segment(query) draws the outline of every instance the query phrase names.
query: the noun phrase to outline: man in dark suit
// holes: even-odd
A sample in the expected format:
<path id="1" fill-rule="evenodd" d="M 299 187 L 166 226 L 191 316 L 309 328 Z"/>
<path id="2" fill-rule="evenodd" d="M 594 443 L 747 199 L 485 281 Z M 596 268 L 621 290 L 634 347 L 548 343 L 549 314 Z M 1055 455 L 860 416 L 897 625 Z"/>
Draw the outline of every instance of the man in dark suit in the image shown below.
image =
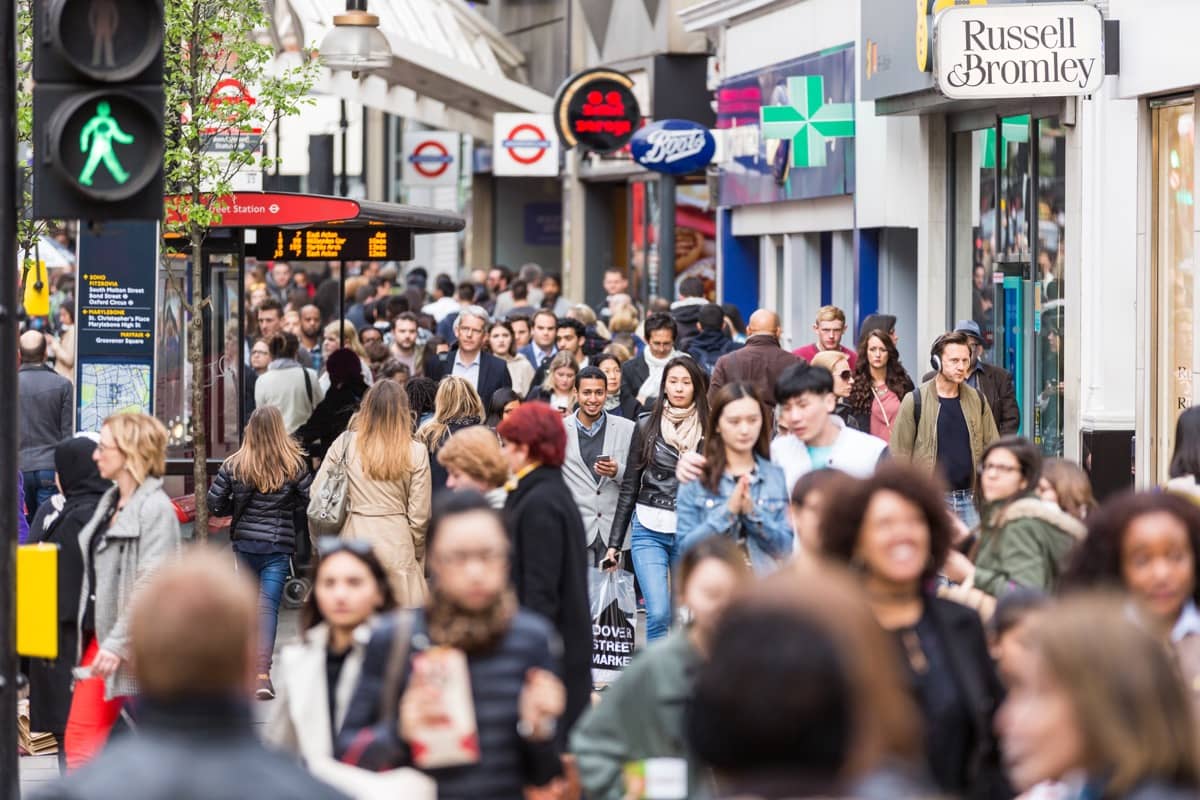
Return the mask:
<path id="1" fill-rule="evenodd" d="M 486 408 L 495 392 L 501 388 L 511 388 L 511 379 L 506 363 L 502 360 L 483 351 L 488 319 L 487 313 L 480 306 L 468 306 L 459 312 L 455 325 L 458 344 L 449 351 L 445 360 L 431 359 L 426 365 L 426 375 L 437 382 L 449 375 L 463 377 L 476 388 Z"/>
<path id="2" fill-rule="evenodd" d="M 1020 427 L 1020 410 L 1015 394 L 1015 383 L 1012 374 L 1001 367 L 983 362 L 981 358 L 984 351 L 984 339 L 978 323 L 973 320 L 959 320 L 953 331 L 965 334 L 972 339 L 972 364 L 965 383 L 983 394 L 992 412 L 999 434 L 1003 436 L 1017 433 Z M 934 372 L 929 372 L 922 379 L 923 384 L 934 377 Z"/>
<path id="3" fill-rule="evenodd" d="M 542 309 L 533 314 L 531 321 L 531 341 L 519 350 L 518 354 L 527 358 L 536 370 L 546 364 L 557 353 L 556 340 L 558 321 L 557 316 L 550 310 Z"/>

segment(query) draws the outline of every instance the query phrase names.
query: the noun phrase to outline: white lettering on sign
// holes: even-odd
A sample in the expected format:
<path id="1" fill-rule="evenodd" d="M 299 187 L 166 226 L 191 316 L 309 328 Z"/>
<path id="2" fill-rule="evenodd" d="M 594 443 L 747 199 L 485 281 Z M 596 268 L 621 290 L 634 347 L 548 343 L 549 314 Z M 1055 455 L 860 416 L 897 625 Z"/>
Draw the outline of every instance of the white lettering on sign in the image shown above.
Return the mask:
<path id="1" fill-rule="evenodd" d="M 1099 89 L 1104 77 L 1103 20 L 1098 9 L 1089 4 L 1077 2 L 995 6 L 952 6 L 936 17 L 934 38 L 935 76 L 938 89 L 952 99 L 990 99 L 994 98 L 1089 95 Z"/>
<path id="2" fill-rule="evenodd" d="M 660 129 L 649 134 L 646 140 L 652 147 L 641 159 L 642 163 L 649 164 L 672 163 L 699 154 L 704 148 L 706 141 L 706 131 L 701 129 L 683 130 Z"/>

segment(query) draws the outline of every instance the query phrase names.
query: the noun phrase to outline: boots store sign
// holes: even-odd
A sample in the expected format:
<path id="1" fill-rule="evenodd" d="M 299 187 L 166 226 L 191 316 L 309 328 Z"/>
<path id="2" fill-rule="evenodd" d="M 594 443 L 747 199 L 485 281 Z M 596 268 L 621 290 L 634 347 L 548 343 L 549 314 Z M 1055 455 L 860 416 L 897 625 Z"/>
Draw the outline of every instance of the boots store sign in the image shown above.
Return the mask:
<path id="1" fill-rule="evenodd" d="M 950 99 L 986 99 L 1090 95 L 1100 87 L 1104 76 L 1103 20 L 1099 10 L 1087 2 L 984 6 L 952 6 L 936 16 L 934 34 L 935 81 L 939 90 Z"/>

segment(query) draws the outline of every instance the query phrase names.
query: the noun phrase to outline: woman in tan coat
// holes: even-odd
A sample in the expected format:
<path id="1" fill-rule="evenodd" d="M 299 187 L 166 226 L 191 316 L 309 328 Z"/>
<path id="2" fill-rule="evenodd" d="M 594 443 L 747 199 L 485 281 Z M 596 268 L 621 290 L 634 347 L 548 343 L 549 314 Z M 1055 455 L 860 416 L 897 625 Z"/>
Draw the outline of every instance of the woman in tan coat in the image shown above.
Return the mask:
<path id="1" fill-rule="evenodd" d="M 406 392 L 401 385 L 392 381 L 381 381 L 369 389 L 347 431 L 337 438 L 328 452 L 326 462 L 345 461 L 348 486 L 349 516 L 341 534 L 344 539 L 369 541 L 387 571 L 398 606 L 417 607 L 424 604 L 426 589 L 423 566 L 425 533 L 430 513 L 431 491 L 429 455 L 427 449 L 412 437 L 412 421 Z"/>

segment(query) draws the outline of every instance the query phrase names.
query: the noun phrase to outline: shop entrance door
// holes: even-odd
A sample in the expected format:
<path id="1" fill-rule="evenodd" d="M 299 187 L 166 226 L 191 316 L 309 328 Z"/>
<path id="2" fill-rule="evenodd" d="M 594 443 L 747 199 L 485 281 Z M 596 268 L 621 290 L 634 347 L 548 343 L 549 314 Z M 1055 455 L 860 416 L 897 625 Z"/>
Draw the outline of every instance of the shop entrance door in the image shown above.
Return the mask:
<path id="1" fill-rule="evenodd" d="M 1036 442 L 1047 456 L 1063 455 L 1063 420 L 1062 341 L 1066 308 L 1063 278 L 1065 227 L 1065 131 L 1056 118 L 1032 114 L 998 118 L 991 127 L 963 131 L 954 136 L 950 163 L 955 188 L 953 244 L 949 261 L 952 269 L 948 323 L 969 318 L 979 326 L 985 339 L 984 361 L 1007 369 L 1013 376 L 1020 415 L 1019 433 Z"/>

